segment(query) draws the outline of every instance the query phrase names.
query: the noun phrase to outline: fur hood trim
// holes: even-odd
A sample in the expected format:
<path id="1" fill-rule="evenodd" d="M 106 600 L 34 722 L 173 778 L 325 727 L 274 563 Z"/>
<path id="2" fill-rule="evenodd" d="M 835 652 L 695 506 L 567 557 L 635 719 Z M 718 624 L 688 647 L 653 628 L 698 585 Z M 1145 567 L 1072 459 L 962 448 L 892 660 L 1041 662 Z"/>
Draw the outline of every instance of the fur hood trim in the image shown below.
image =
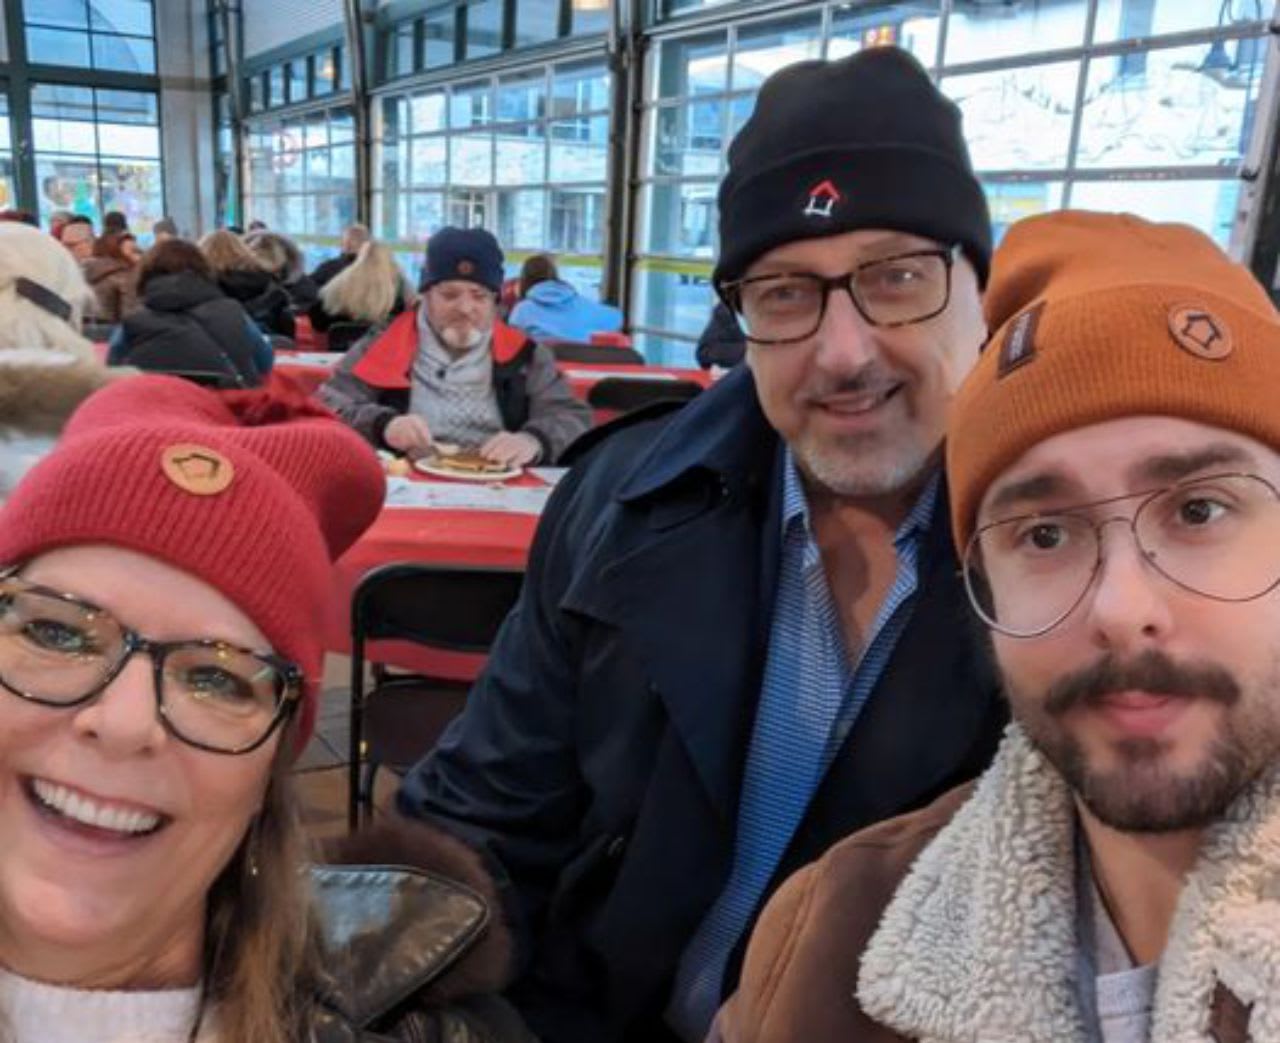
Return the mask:
<path id="1" fill-rule="evenodd" d="M 0 425 L 28 433 L 57 434 L 69 417 L 85 398 L 112 380 L 116 375 L 94 359 L 58 350 L 28 348 L 0 350 Z"/>
<path id="2" fill-rule="evenodd" d="M 997 757 L 963 807 L 921 855 L 888 906 L 862 960 L 857 994 L 864 1011 L 889 1028 L 925 1043 L 1084 1043 L 1086 1037 L 1077 993 L 1074 804 L 1067 786 L 1015 724 L 1010 726 Z M 1272 770 L 1246 790 L 1206 835 L 1199 860 L 1181 894 L 1161 964 L 1151 1043 L 1215 1043 L 1210 1023 L 1223 988 L 1251 1010 L 1248 1029 L 1253 1040 L 1280 1040 L 1280 770 Z"/>

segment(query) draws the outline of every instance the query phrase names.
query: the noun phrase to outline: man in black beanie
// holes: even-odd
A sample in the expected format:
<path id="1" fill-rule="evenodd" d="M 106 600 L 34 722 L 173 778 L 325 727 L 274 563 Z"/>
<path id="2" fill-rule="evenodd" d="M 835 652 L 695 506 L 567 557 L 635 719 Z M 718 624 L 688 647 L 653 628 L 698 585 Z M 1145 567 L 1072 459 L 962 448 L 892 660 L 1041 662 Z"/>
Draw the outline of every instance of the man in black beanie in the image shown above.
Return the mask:
<path id="1" fill-rule="evenodd" d="M 591 438 L 543 516 L 522 593 L 459 720 L 401 787 L 399 809 L 450 829 L 480 848 L 497 874 L 518 939 L 519 977 L 509 994 L 544 1043 L 700 1042 L 737 977 L 742 947 L 761 905 L 783 879 L 849 832 L 924 803 L 985 767 L 1006 717 L 994 679 L 966 620 L 939 467 L 946 406 L 986 337 L 979 300 L 991 249 L 987 210 L 961 137 L 959 113 L 905 51 L 877 48 L 834 63 L 804 62 L 772 76 L 732 148 L 720 198 L 721 248 L 715 286 L 747 337 L 747 362 L 685 408 L 631 417 Z"/>

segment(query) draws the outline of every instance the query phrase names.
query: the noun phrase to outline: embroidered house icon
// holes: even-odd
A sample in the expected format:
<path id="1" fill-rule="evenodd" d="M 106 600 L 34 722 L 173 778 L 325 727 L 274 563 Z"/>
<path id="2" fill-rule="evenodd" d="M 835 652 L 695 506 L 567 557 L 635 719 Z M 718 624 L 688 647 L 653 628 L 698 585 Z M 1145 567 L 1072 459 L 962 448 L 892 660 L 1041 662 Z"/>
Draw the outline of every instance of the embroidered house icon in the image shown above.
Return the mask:
<path id="1" fill-rule="evenodd" d="M 811 190 L 807 206 L 803 212 L 804 216 L 812 216 L 826 218 L 831 218 L 834 207 L 843 197 L 830 180 L 824 180 Z"/>

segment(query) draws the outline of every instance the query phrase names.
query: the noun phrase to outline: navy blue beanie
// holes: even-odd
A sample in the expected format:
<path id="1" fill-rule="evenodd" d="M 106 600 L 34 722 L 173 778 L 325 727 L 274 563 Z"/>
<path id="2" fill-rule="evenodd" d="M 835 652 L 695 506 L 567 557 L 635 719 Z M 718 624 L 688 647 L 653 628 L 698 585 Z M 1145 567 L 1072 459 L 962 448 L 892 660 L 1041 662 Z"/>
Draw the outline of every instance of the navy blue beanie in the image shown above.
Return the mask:
<path id="1" fill-rule="evenodd" d="M 441 229 L 429 238 L 426 249 L 420 289 L 425 290 L 438 283 L 453 280 L 462 280 L 476 283 L 496 293 L 500 293 L 504 278 L 504 255 L 495 237 L 488 231 L 478 228 L 464 229 L 450 226 Z"/>
<path id="2" fill-rule="evenodd" d="M 729 147 L 727 174 L 719 191 L 720 252 L 714 280 L 718 283 L 739 279 L 758 257 L 787 242 L 874 228 L 910 233 L 961 247 L 985 286 L 992 248 L 990 220 L 984 192 L 975 175 L 962 133 L 960 109 L 939 91 L 913 55 L 896 47 L 875 47 L 837 61 L 806 61 L 786 67 L 769 78 L 761 89 L 753 113 Z"/>

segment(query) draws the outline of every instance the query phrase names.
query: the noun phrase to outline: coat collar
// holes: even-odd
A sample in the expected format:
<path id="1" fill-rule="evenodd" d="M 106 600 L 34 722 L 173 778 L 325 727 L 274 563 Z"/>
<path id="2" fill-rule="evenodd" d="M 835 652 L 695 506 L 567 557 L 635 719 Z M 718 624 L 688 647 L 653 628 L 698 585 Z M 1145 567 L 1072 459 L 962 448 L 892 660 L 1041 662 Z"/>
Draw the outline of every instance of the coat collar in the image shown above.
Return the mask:
<path id="1" fill-rule="evenodd" d="M 411 371 L 419 346 L 417 319 L 421 306 L 403 312 L 373 341 L 368 350 L 352 368 L 352 372 L 367 384 L 384 389 L 409 389 L 411 381 Z M 513 364 L 532 344 L 521 332 L 500 321 L 495 321 L 491 339 L 491 350 L 495 367 Z"/>
<path id="2" fill-rule="evenodd" d="M 922 854 L 891 900 L 863 957 L 856 991 L 867 1014 L 905 1037 L 931 1043 L 1078 1043 L 1087 1039 L 1076 991 L 1076 905 L 1074 887 L 1074 805 L 1066 785 L 1015 725 L 1011 725 L 998 755 L 971 798 Z M 1234 1009 L 1249 1008 L 1248 1031 L 1256 1041 L 1280 1038 L 1280 771 L 1276 769 L 1244 792 L 1207 836 L 1198 863 L 1183 890 L 1162 961 L 1151 1043 L 1246 1043 L 1238 1028 L 1228 1038 L 1215 1035 L 1226 997 L 1235 999 Z"/>
<path id="3" fill-rule="evenodd" d="M 439 980 L 479 938 L 489 924 L 489 909 L 480 895 L 456 882 L 419 870 L 381 866 L 315 866 L 311 870 L 313 893 L 317 908 L 326 975 L 321 1002 L 339 1012 L 351 1024 L 365 1026 L 392 1011 L 410 997 Z"/>
<path id="4" fill-rule="evenodd" d="M 723 476 L 743 476 L 759 467 L 762 447 L 768 446 L 769 460 L 778 435 L 769 425 L 759 405 L 753 377 L 747 367 L 739 366 L 679 411 L 661 432 L 619 489 L 618 498 L 624 502 L 644 499 L 680 482 L 689 473 L 702 470 Z"/>

